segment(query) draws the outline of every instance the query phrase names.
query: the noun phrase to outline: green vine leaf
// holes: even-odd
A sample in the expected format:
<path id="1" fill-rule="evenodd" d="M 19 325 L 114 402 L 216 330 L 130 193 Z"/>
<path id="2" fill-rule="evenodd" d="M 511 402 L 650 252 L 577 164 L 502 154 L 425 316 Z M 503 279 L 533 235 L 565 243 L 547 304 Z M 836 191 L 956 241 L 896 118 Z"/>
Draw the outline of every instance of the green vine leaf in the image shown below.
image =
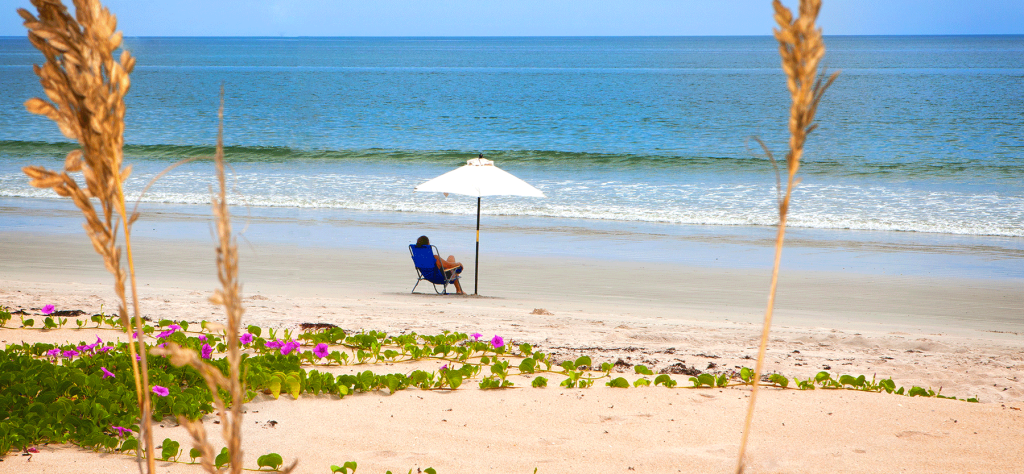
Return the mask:
<path id="1" fill-rule="evenodd" d="M 283 460 L 282 456 L 276 453 L 272 453 L 260 456 L 257 460 L 257 464 L 261 470 L 264 467 L 269 467 L 274 470 L 279 470 L 280 466 L 283 465 Z"/>

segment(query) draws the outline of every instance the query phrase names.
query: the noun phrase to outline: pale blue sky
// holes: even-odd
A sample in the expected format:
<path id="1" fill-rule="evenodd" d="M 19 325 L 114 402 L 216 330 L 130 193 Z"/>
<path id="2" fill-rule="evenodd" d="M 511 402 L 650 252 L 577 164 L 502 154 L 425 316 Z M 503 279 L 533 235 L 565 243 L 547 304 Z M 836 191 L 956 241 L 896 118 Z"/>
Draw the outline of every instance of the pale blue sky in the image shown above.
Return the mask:
<path id="1" fill-rule="evenodd" d="M 773 25 L 770 0 L 454 0 L 108 0 L 104 3 L 118 16 L 120 28 L 129 36 L 476 36 L 759 35 L 770 34 Z M 825 0 L 820 21 L 826 35 L 929 34 L 1024 34 L 1024 0 Z M 18 7 L 32 8 L 29 0 L 0 0 L 0 36 L 21 36 L 25 31 L 15 11 Z M 797 0 L 784 0 L 787 5 L 796 6 Z"/>

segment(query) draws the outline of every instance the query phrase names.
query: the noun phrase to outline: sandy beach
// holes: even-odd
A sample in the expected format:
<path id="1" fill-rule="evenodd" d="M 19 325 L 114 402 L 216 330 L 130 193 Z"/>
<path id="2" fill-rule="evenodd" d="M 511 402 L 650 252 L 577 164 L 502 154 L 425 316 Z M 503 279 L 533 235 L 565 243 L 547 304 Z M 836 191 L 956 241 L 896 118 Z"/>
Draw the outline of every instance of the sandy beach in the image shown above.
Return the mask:
<path id="1" fill-rule="evenodd" d="M 783 270 L 766 370 L 804 379 L 820 371 L 894 379 L 899 387 L 923 386 L 960 398 L 977 397 L 981 404 L 847 391 L 765 389 L 759 403 L 748 453 L 750 472 L 1021 472 L 1024 383 L 1024 290 L 1019 280 L 903 277 L 832 271 L 787 271 Z M 247 307 L 244 324 L 295 329 L 302 323 L 331 323 L 350 331 L 435 334 L 445 330 L 500 335 L 513 344 L 529 343 L 560 361 L 588 354 L 598 363 L 622 361 L 615 371 L 630 380 L 638 378 L 629 367 L 639 363 L 660 370 L 726 371 L 753 366 L 769 271 L 568 258 L 489 255 L 481 277 L 481 296 L 438 296 L 426 285 L 409 294 L 416 277 L 405 251 L 252 243 L 241 245 L 241 268 Z M 453 392 L 404 391 L 353 395 L 340 400 L 326 396 L 272 399 L 262 396 L 247 404 L 244 444 L 252 468 L 258 455 L 273 451 L 300 462 L 297 472 L 329 472 L 329 465 L 357 460 L 360 472 L 408 471 L 432 466 L 440 472 L 565 472 L 591 470 L 651 472 L 728 472 L 733 469 L 749 389 L 614 388 L 563 389 L 554 375 L 548 388 L 534 389 L 522 378 L 511 390 L 481 391 L 473 383 Z M 45 304 L 92 313 L 117 307 L 109 279 L 82 235 L 0 232 L 0 304 L 35 314 Z M 143 314 L 153 319 L 222 320 L 220 312 L 206 301 L 215 284 L 212 246 L 206 241 L 140 238 L 134 242 Z M 71 465 L 87 472 L 133 472 L 133 457 L 94 453 L 69 446 L 45 446 L 32 458 L 10 455 L 2 463 L 9 472 L 57 472 Z M 98 331 L 70 329 L 48 331 L 15 329 L 17 318 L 0 331 L 0 343 L 92 340 Z M 187 434 L 167 419 L 155 435 L 186 441 Z M 197 472 L 199 467 L 161 462 L 158 472 Z M 410 372 L 413 366 L 381 365 L 374 372 Z M 98 330 L 105 340 L 117 337 L 111 330 Z M 691 385 L 679 373 L 680 387 Z"/>

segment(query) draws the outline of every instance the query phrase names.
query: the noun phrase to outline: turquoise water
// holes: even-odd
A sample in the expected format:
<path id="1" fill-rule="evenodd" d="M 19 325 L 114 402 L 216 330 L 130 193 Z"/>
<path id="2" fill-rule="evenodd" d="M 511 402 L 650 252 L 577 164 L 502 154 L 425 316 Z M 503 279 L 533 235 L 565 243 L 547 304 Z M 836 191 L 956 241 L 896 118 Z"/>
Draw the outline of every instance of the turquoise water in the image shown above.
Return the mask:
<path id="1" fill-rule="evenodd" d="M 476 213 L 474 199 L 414 193 L 412 188 L 480 153 L 544 191 L 548 198 L 493 198 L 484 205 L 484 215 L 528 219 L 530 228 L 614 228 L 651 236 L 650 226 L 707 226 L 715 233 L 732 227 L 769 230 L 776 223 L 774 171 L 749 137 L 758 136 L 780 157 L 786 152 L 788 99 L 774 41 L 768 37 L 706 38 L 130 38 L 124 42 L 138 59 L 128 103 L 125 158 L 136 167 L 128 189 L 134 199 L 148 179 L 179 158 L 210 154 L 215 138 L 219 87 L 225 87 L 225 136 L 236 192 L 232 202 L 254 209 L 368 213 L 400 220 L 398 213 L 459 217 Z M 1011 275 L 1020 261 L 1024 226 L 1024 36 L 985 37 L 828 37 L 825 64 L 842 73 L 819 109 L 819 129 L 810 137 L 789 223 L 795 229 L 819 230 L 820 239 L 932 244 L 954 240 L 964 250 L 992 244 L 1009 252 Z M 59 167 L 70 146 L 48 120 L 26 114 L 22 102 L 42 93 L 30 65 L 42 59 L 23 38 L 0 38 L 0 181 L 0 195 L 9 206 L 52 199 L 51 192 L 29 188 L 19 168 L 31 163 Z M 171 206 L 209 203 L 210 165 L 200 161 L 179 168 L 156 184 L 141 200 Z"/>

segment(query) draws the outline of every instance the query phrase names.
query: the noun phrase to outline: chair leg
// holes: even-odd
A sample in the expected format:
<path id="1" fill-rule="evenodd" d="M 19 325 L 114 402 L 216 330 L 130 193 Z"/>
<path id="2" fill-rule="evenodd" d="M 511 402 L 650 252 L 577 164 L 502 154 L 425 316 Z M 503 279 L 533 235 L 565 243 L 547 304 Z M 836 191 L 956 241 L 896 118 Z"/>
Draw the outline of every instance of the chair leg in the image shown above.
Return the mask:
<path id="1" fill-rule="evenodd" d="M 415 290 L 418 285 L 418 284 L 421 280 L 418 279 L 411 292 L 411 293 L 415 293 Z"/>

